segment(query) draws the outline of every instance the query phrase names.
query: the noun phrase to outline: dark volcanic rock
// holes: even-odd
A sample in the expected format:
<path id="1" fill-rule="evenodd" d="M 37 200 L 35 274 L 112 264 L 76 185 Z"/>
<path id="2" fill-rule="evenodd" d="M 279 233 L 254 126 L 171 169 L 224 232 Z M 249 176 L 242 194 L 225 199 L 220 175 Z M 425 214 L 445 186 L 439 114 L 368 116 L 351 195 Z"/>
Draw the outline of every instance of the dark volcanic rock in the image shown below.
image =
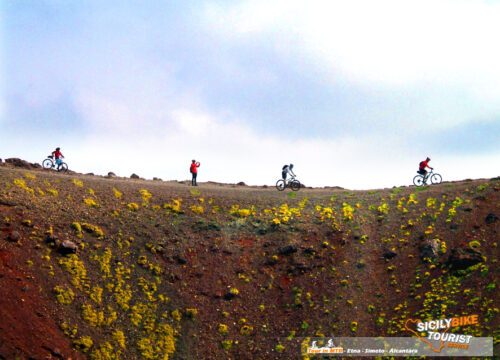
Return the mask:
<path id="1" fill-rule="evenodd" d="M 11 233 L 10 234 L 8 238 L 10 241 L 15 242 L 19 241 L 21 237 L 19 233 L 20 232 L 14 231 Z"/>
<path id="2" fill-rule="evenodd" d="M 433 239 L 434 240 L 427 240 L 424 244 L 419 247 L 419 249 L 421 253 L 421 257 L 422 259 L 427 258 L 434 258 L 438 256 L 439 244 L 437 240 Z"/>
<path id="3" fill-rule="evenodd" d="M 76 253 L 78 249 L 77 245 L 73 242 L 69 240 L 64 240 L 60 245 L 59 243 L 58 251 L 62 254 L 67 254 Z"/>
<path id="4" fill-rule="evenodd" d="M 235 292 L 228 291 L 224 296 L 224 299 L 227 300 L 231 300 L 237 296 Z"/>
<path id="5" fill-rule="evenodd" d="M 479 251 L 471 249 L 464 249 L 456 248 L 452 250 L 450 256 L 447 262 L 452 268 L 454 270 L 462 270 L 479 263 L 483 261 L 482 255 Z"/>
<path id="6" fill-rule="evenodd" d="M 182 255 L 178 254 L 176 255 L 174 255 L 173 258 L 178 264 L 186 264 L 187 261 L 186 260 Z"/>
<path id="7" fill-rule="evenodd" d="M 486 224 L 491 224 L 499 220 L 499 219 L 495 214 L 491 213 L 489 213 L 485 219 Z"/>
<path id="8" fill-rule="evenodd" d="M 397 256 L 397 253 L 391 250 L 386 250 L 383 254 L 382 256 L 386 259 L 390 260 L 391 259 Z"/>
<path id="9" fill-rule="evenodd" d="M 290 255 L 298 251 L 297 247 L 292 245 L 288 245 L 288 246 L 283 247 L 279 249 L 279 254 L 284 255 Z"/>
<path id="10" fill-rule="evenodd" d="M 240 186 L 245 186 L 247 185 L 243 182 L 238 182 L 237 185 Z"/>
<path id="11" fill-rule="evenodd" d="M 132 179 L 139 179 L 140 178 L 137 174 L 133 173 L 130 177 Z"/>
<path id="12" fill-rule="evenodd" d="M 108 177 L 116 177 L 116 174 L 113 172 L 108 172 Z"/>
<path id="13" fill-rule="evenodd" d="M 24 168 L 29 169 L 33 168 L 32 164 L 24 160 L 22 160 L 18 158 L 8 158 L 10 159 L 6 159 L 5 162 L 16 167 Z"/>

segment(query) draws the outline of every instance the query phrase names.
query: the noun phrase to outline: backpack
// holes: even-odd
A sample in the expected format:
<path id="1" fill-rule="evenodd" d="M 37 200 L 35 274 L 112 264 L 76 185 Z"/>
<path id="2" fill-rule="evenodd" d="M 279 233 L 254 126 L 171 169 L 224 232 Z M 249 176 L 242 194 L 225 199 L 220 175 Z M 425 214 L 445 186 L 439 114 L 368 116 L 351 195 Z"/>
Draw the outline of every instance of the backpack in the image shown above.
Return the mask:
<path id="1" fill-rule="evenodd" d="M 284 165 L 282 168 L 282 171 L 285 171 L 288 167 L 288 165 Z"/>

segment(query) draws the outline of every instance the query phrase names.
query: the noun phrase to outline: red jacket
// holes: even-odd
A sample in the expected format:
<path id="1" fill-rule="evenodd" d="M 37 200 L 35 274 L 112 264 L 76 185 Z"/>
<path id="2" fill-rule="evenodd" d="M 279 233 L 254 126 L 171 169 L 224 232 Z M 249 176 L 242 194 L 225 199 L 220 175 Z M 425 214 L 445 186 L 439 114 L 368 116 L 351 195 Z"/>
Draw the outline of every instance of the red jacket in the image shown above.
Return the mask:
<path id="1" fill-rule="evenodd" d="M 200 165 L 200 163 L 191 163 L 190 169 L 191 173 L 195 173 L 195 174 L 197 173 L 197 169 Z"/>
<path id="2" fill-rule="evenodd" d="M 60 151 L 56 150 L 57 151 L 53 151 L 52 154 L 54 157 L 55 155 L 55 159 L 59 159 L 60 157 L 64 157 L 63 155 Z"/>
<path id="3" fill-rule="evenodd" d="M 428 165 L 428 163 L 425 159 L 424 161 L 420 162 L 419 167 L 420 170 L 424 170 L 426 167 L 430 167 Z"/>

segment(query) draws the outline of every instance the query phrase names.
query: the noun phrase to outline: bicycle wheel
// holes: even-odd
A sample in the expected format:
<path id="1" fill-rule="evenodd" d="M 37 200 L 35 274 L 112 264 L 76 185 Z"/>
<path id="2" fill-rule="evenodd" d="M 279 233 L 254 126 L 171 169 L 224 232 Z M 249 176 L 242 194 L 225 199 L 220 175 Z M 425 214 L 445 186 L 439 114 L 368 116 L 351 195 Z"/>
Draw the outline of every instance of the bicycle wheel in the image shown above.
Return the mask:
<path id="1" fill-rule="evenodd" d="M 50 169 L 53 167 L 53 163 L 52 160 L 47 158 L 48 159 L 45 159 L 42 163 L 43 168 L 46 169 Z"/>
<path id="2" fill-rule="evenodd" d="M 61 164 L 58 171 L 61 172 L 66 172 L 68 170 L 68 166 L 67 164 L 63 162 L 62 164 L 61 162 Z"/>
<path id="3" fill-rule="evenodd" d="M 293 180 L 290 185 L 290 186 L 293 191 L 296 191 L 300 190 L 301 186 L 300 182 L 297 180 Z"/>
<path id="4" fill-rule="evenodd" d="M 417 175 L 413 178 L 413 182 L 415 186 L 422 186 L 423 184 L 423 179 L 424 179 L 422 175 Z"/>
<path id="5" fill-rule="evenodd" d="M 284 190 L 286 186 L 284 180 L 281 179 L 277 181 L 276 186 L 276 187 L 278 191 L 282 191 Z"/>
<path id="6" fill-rule="evenodd" d="M 434 184 L 440 184 L 442 182 L 442 178 L 440 174 L 433 174 L 431 177 L 431 183 Z"/>

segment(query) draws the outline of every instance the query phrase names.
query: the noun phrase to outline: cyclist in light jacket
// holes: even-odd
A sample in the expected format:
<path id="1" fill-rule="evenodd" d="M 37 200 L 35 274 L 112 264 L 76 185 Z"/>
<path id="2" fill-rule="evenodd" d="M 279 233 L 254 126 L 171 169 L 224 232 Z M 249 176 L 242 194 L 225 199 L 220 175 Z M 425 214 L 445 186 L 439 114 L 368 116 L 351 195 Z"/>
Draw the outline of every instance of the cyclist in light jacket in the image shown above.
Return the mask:
<path id="1" fill-rule="evenodd" d="M 282 177 L 286 184 L 286 179 L 288 174 L 293 177 L 295 177 L 296 176 L 293 171 L 293 169 L 294 165 L 292 164 L 288 165 L 284 165 L 282 169 Z"/>

